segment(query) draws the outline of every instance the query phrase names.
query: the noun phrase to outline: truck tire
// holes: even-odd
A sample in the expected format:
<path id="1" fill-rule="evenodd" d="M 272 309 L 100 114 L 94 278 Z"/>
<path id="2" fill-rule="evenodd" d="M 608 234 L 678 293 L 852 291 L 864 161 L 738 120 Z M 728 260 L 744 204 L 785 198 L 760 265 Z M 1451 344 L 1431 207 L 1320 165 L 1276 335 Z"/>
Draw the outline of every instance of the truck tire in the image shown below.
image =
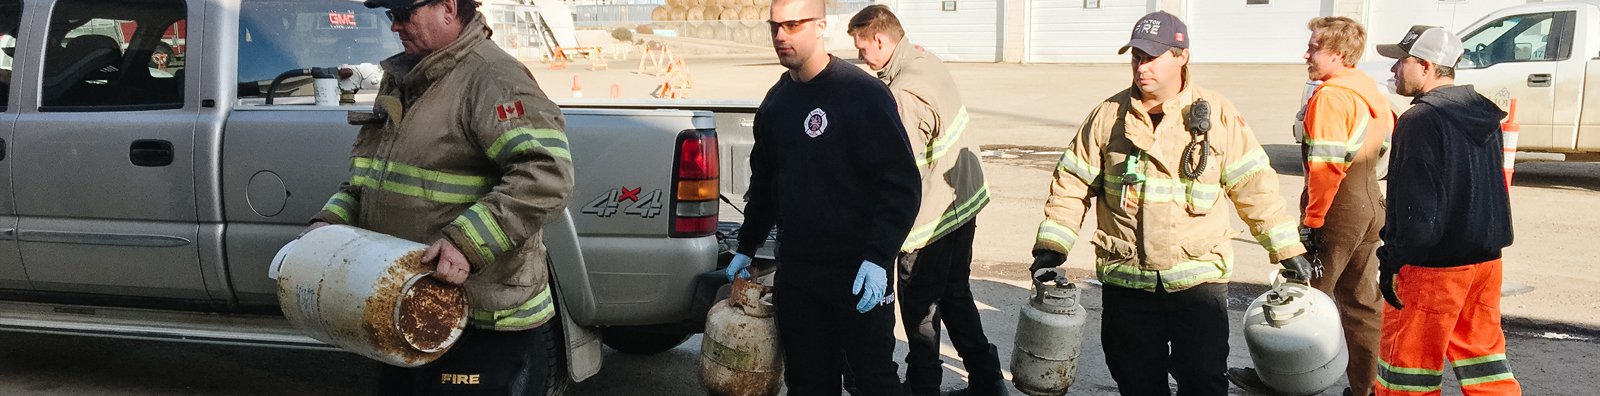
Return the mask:
<path id="1" fill-rule="evenodd" d="M 558 316 L 550 319 L 547 324 L 534 329 L 539 346 L 530 358 L 531 365 L 529 374 L 532 378 L 527 383 L 528 388 L 512 394 L 530 396 L 561 396 L 571 384 L 571 378 L 567 370 L 566 345 L 562 330 L 562 319 Z"/>
<path id="2" fill-rule="evenodd" d="M 603 336 L 602 340 L 605 345 L 623 353 L 638 355 L 652 355 L 673 349 L 687 340 L 692 334 L 684 332 L 669 331 L 622 326 L 615 326 L 602 328 Z"/>

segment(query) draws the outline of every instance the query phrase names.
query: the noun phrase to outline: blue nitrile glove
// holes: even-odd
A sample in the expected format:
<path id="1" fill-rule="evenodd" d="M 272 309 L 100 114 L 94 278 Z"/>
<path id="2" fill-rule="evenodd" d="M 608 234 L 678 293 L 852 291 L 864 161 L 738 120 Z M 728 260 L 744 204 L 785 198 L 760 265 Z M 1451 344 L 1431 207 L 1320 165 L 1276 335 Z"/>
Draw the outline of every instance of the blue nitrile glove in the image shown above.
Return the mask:
<path id="1" fill-rule="evenodd" d="M 750 257 L 743 254 L 735 253 L 730 263 L 726 268 L 725 272 L 730 282 L 737 277 L 746 278 L 751 278 L 748 268 L 753 260 Z"/>
<path id="2" fill-rule="evenodd" d="M 887 278 L 885 270 L 880 266 L 869 261 L 863 261 L 854 280 L 852 288 L 852 294 L 860 294 L 861 298 L 856 307 L 859 313 L 865 313 L 871 310 L 882 302 L 887 285 Z"/>

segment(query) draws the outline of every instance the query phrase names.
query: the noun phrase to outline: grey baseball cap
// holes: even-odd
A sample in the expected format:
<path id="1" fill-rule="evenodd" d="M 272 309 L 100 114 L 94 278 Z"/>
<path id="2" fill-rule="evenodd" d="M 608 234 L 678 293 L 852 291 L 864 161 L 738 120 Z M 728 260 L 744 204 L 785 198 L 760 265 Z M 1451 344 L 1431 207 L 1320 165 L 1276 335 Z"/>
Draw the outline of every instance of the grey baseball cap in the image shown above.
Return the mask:
<path id="1" fill-rule="evenodd" d="M 1417 25 L 1412 27 L 1398 44 L 1389 44 L 1379 45 L 1375 48 L 1379 54 L 1386 57 L 1396 59 L 1412 56 L 1442 66 L 1455 67 L 1464 52 L 1463 46 L 1459 38 L 1454 34 L 1440 27 L 1421 25 Z"/>
<path id="2" fill-rule="evenodd" d="M 1174 15 L 1163 11 L 1158 11 L 1146 15 L 1137 21 L 1133 29 L 1129 42 L 1119 50 L 1117 54 L 1124 54 L 1131 48 L 1136 48 L 1150 55 L 1159 55 L 1172 48 L 1189 48 L 1186 25 Z"/>
<path id="3" fill-rule="evenodd" d="M 366 0 L 362 3 L 368 8 L 377 8 L 402 9 L 415 5 L 417 3 L 423 3 L 428 1 L 426 0 Z"/>

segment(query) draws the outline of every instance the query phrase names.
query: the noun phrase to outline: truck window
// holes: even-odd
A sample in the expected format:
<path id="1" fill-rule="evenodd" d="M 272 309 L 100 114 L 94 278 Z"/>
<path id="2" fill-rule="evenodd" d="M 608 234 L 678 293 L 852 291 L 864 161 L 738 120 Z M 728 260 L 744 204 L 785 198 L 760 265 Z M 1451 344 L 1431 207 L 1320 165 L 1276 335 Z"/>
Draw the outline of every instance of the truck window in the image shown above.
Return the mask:
<path id="1" fill-rule="evenodd" d="M 1570 46 L 1572 12 L 1553 12 L 1510 16 L 1486 24 L 1463 39 L 1464 54 L 1458 68 L 1465 69 L 1479 69 L 1502 63 L 1562 60 L 1567 58 Z"/>
<path id="2" fill-rule="evenodd" d="M 358 0 L 246 0 L 241 3 L 238 49 L 239 97 L 262 96 L 273 78 L 288 70 L 316 67 L 329 67 L 367 63 L 377 64 L 384 59 L 403 51 L 397 35 L 389 30 L 389 22 L 382 9 L 368 9 Z M 281 84 L 277 96 L 311 96 L 310 79 L 290 79 Z"/>
<path id="3" fill-rule="evenodd" d="M 16 49 L 16 36 L 20 24 L 23 6 L 20 0 L 0 0 L 0 111 L 4 111 L 8 106 L 14 59 L 13 55 Z"/>
<path id="4" fill-rule="evenodd" d="M 182 0 L 64 0 L 57 3 L 52 13 L 45 51 L 41 111 L 120 111 L 182 108 L 184 88 L 183 58 L 187 35 L 186 6 Z"/>

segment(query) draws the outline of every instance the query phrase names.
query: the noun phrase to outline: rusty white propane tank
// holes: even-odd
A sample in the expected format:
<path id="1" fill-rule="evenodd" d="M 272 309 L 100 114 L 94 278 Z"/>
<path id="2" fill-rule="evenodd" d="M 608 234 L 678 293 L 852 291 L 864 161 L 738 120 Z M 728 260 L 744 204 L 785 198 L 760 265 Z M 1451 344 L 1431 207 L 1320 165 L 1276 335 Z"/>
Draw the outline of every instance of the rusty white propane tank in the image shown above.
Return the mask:
<path id="1" fill-rule="evenodd" d="M 730 296 L 714 305 L 708 314 L 702 343 L 701 370 L 701 382 L 711 396 L 734 396 L 777 395 L 782 387 L 783 357 L 775 322 L 771 288 L 749 279 L 736 278 Z"/>
<path id="2" fill-rule="evenodd" d="M 1079 302 L 1080 290 L 1074 283 L 1066 280 L 1065 272 L 1057 267 L 1036 271 L 1033 283 L 1034 295 L 1029 303 L 1022 307 L 1014 341 L 1015 346 L 1010 367 L 1015 387 L 1026 394 L 1036 396 L 1050 395 L 1057 396 L 1064 395 L 1075 380 L 1077 361 L 1081 351 L 1086 314 Z M 1036 277 L 1046 272 L 1054 272 L 1056 276 L 1051 284 L 1038 281 Z"/>
<path id="3" fill-rule="evenodd" d="M 1248 306 L 1243 319 L 1244 334 L 1249 353 L 1260 378 L 1265 385 L 1281 393 L 1291 395 L 1304 395 L 1317 394 L 1335 384 L 1344 373 L 1348 362 L 1348 353 L 1337 309 L 1333 300 L 1322 292 L 1302 283 L 1287 281 L 1281 275 L 1274 278 L 1272 288 L 1257 298 Z"/>
<path id="4" fill-rule="evenodd" d="M 426 246 L 384 234 L 346 226 L 335 225 L 317 228 L 283 247 L 274 259 L 268 276 L 277 279 L 280 307 L 289 321 L 312 338 L 393 366 L 416 367 L 437 359 L 454 343 L 464 329 L 467 318 L 467 301 L 463 290 L 431 278 L 432 269 L 420 262 Z"/>

